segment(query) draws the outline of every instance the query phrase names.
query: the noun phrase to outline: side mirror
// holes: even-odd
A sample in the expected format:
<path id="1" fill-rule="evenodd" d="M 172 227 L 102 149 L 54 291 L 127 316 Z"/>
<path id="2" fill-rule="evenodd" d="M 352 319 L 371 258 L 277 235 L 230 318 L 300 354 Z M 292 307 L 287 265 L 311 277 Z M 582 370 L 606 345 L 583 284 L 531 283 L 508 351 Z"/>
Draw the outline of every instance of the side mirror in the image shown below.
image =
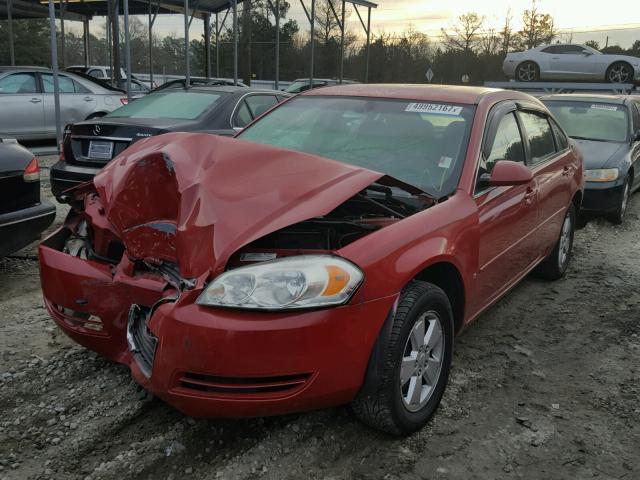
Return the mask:
<path id="1" fill-rule="evenodd" d="M 522 163 L 506 160 L 500 160 L 496 162 L 488 180 L 489 185 L 494 186 L 511 186 L 529 184 L 533 179 L 533 175 L 530 169 Z"/>

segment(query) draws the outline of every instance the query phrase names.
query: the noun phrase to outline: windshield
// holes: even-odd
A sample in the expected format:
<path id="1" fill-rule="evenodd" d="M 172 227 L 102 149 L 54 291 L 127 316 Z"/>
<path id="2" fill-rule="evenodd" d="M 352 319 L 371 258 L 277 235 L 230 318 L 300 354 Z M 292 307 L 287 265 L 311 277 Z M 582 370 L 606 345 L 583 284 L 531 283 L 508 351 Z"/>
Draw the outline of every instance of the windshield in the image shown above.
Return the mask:
<path id="1" fill-rule="evenodd" d="M 598 141 L 623 142 L 627 140 L 628 130 L 628 119 L 625 105 L 579 101 L 558 101 L 554 100 L 544 102 L 560 123 L 569 136 L 574 138 Z"/>
<path id="2" fill-rule="evenodd" d="M 198 118 L 201 114 L 212 107 L 218 100 L 222 94 L 176 91 L 146 96 L 135 100 L 127 105 L 117 109 L 105 116 L 107 117 L 124 118 L 165 118 L 191 120 Z"/>
<path id="3" fill-rule="evenodd" d="M 415 186 L 432 195 L 439 197 L 449 194 L 456 188 L 467 148 L 468 139 L 475 108 L 469 105 L 454 105 L 437 102 L 427 102 L 419 103 L 408 100 L 398 100 L 342 97 L 303 97 L 293 98 L 262 118 L 239 135 L 241 139 L 316 155 L 384 173 Z"/>

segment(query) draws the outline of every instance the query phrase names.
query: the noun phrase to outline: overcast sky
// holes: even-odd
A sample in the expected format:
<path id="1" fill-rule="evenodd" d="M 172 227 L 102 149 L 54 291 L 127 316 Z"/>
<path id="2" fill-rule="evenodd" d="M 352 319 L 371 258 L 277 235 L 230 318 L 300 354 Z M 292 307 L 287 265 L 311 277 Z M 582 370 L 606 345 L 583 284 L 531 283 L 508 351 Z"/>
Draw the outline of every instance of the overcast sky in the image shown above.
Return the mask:
<path id="1" fill-rule="evenodd" d="M 399 33 L 411 28 L 428 34 L 435 37 L 440 34 L 440 29 L 451 26 L 457 17 L 465 12 L 474 11 L 486 17 L 486 28 L 499 28 L 510 10 L 516 30 L 521 26 L 521 13 L 531 6 L 531 0 L 495 0 L 491 1 L 461 0 L 438 2 L 426 0 L 378 0 L 378 8 L 372 11 L 372 31 L 374 35 L 383 31 L 389 33 Z M 549 13 L 554 17 L 556 26 L 564 32 L 573 32 L 573 40 L 578 42 L 596 38 L 603 46 L 608 35 L 610 44 L 617 44 L 626 47 L 636 40 L 640 40 L 640 8 L 638 0 L 615 0 L 615 8 L 591 8 L 589 0 L 540 0 L 536 3 L 541 12 Z M 161 35 L 173 34 L 182 38 L 183 20 L 179 15 L 163 15 L 158 18 L 154 27 L 157 33 Z M 298 0 L 289 0 L 291 5 L 290 17 L 297 20 L 302 30 L 308 30 L 308 24 Z M 347 28 L 358 34 L 363 34 L 362 29 L 356 15 L 352 14 Z M 202 21 L 194 20 L 190 32 L 191 38 L 200 38 L 202 31 Z M 103 31 L 104 19 L 95 19 L 92 23 L 92 32 L 99 34 Z M 310 0 L 305 0 L 306 4 L 310 5 Z M 568 39 L 568 33 L 562 39 Z M 141 18 L 146 22 L 146 17 Z"/>

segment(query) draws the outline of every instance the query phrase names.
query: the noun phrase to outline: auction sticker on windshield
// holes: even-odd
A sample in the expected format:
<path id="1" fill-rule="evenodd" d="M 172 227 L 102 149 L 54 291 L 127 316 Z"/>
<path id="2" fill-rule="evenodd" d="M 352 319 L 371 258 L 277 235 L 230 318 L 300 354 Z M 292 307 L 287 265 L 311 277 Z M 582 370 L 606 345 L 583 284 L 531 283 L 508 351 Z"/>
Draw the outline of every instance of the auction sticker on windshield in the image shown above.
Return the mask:
<path id="1" fill-rule="evenodd" d="M 592 104 L 590 108 L 593 109 L 616 111 L 618 110 L 618 107 L 614 105 L 602 104 Z"/>
<path id="2" fill-rule="evenodd" d="M 409 112 L 426 113 L 431 113 L 447 115 L 453 115 L 457 116 L 461 114 L 463 107 L 443 104 L 419 103 L 409 103 L 405 109 L 405 111 Z"/>

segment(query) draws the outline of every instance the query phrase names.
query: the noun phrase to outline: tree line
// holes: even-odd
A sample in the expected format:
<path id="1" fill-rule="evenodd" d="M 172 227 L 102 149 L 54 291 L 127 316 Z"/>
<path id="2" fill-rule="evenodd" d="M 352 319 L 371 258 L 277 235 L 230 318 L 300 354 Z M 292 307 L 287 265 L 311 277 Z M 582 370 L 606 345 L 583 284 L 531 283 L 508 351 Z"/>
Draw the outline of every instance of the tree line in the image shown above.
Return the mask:
<path id="1" fill-rule="evenodd" d="M 482 84 L 485 80 L 503 80 L 502 65 L 506 53 L 531 48 L 556 41 L 559 33 L 550 14 L 540 11 L 535 1 L 521 15 L 521 29 L 515 30 L 513 16 L 508 13 L 500 29 L 489 28 L 484 17 L 473 11 L 459 16 L 437 39 L 410 28 L 400 34 L 381 32 L 372 33 L 369 55 L 368 81 L 375 82 L 425 83 L 426 70 L 431 69 L 434 75 L 432 82 L 452 84 Z M 247 82 L 251 79 L 273 79 L 275 75 L 275 16 L 266 0 L 242 1 L 239 17 L 239 76 Z M 315 77 L 337 77 L 340 69 L 341 19 L 341 1 L 316 0 L 314 48 L 315 52 Z M 308 75 L 311 43 L 308 30 L 302 29 L 295 20 L 288 18 L 290 6 L 288 2 L 280 2 L 280 79 L 291 80 Z M 15 20 L 13 24 L 16 64 L 50 66 L 48 19 Z M 184 39 L 174 35 L 162 37 L 154 33 L 151 46 L 153 74 L 183 74 L 185 61 Z M 344 77 L 357 80 L 364 80 L 366 49 L 363 34 L 346 29 L 344 36 Z M 134 16 L 130 18 L 130 33 L 132 72 L 149 72 L 149 37 L 146 23 Z M 222 77 L 233 77 L 233 31 L 228 24 L 221 30 L 219 65 L 216 69 L 215 32 L 212 28 L 211 51 L 212 76 L 218 71 Z M 83 64 L 83 38 L 66 28 L 63 65 Z M 90 34 L 90 59 L 92 64 L 108 65 L 109 59 L 105 25 L 99 33 Z M 204 75 L 206 62 L 203 36 L 190 41 L 190 58 L 192 75 Z M 1 21 L 0 28 L 0 64 L 9 64 L 7 21 Z M 616 53 L 640 56 L 640 39 L 627 50 L 613 44 L 601 50 L 606 53 Z M 344 17 L 348 19 L 353 15 L 353 7 L 348 6 Z M 120 26 L 120 47 L 124 46 L 123 30 Z M 585 42 L 595 48 L 601 47 L 595 41 Z"/>

